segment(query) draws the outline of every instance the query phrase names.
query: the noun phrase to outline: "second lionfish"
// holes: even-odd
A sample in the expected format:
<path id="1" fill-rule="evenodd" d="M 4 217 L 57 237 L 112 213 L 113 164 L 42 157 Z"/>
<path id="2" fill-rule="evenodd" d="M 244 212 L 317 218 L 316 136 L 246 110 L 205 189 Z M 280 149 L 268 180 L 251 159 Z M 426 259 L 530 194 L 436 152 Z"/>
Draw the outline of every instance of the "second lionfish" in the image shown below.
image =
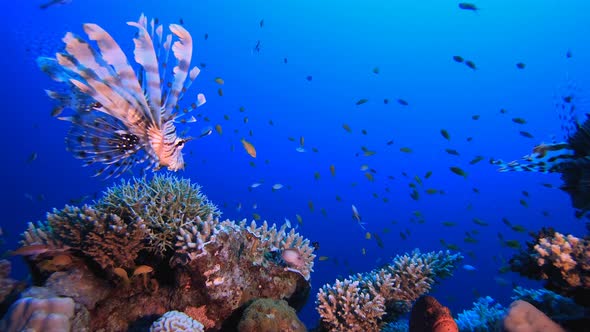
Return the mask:
<path id="1" fill-rule="evenodd" d="M 172 34 L 163 35 L 163 27 L 153 20 L 148 24 L 147 18 L 142 14 L 138 22 L 126 23 L 138 29 L 134 41 L 135 47 L 134 58 L 139 66 L 136 74 L 119 45 L 106 31 L 96 24 L 84 24 L 83 28 L 89 39 L 96 42 L 96 48 L 81 38 L 69 32 L 64 36 L 65 52 L 57 53 L 55 58 L 39 57 L 37 63 L 53 80 L 67 84 L 66 92 L 47 91 L 49 96 L 58 101 L 58 108 L 69 108 L 75 111 L 74 115 L 60 118 L 71 122 L 72 126 L 66 138 L 67 147 L 76 157 L 85 160 L 85 165 L 102 164 L 95 175 L 118 176 L 136 164 L 145 164 L 145 169 L 158 169 L 165 166 L 173 172 L 184 168 L 182 149 L 190 137 L 181 137 L 177 135 L 175 124 L 189 110 L 181 111 L 177 104 L 200 71 L 196 66 L 189 70 L 193 49 L 191 34 L 180 25 L 172 24 L 168 27 Z M 193 109 L 205 103 L 204 94 L 198 94 L 196 103 L 191 104 Z M 167 66 L 170 50 L 176 60 L 176 64 L 172 69 Z M 192 117 L 179 122 L 194 122 L 196 118 Z M 167 82 L 166 75 L 172 75 L 172 82 Z M 173 44 L 173 35 L 177 39 Z"/>
<path id="2" fill-rule="evenodd" d="M 523 157 L 524 162 L 515 161 L 507 162 L 500 160 L 492 161 L 496 165 L 500 166 L 499 171 L 503 172 L 512 171 L 550 173 L 558 173 L 564 183 L 559 187 L 570 195 L 573 206 L 576 210 L 576 216 L 581 217 L 590 213 L 590 114 L 586 113 L 584 119 L 578 119 L 578 114 L 584 111 L 579 109 L 580 104 L 586 104 L 580 92 L 573 83 L 568 82 L 565 93 L 558 94 L 555 106 L 560 113 L 560 118 L 563 122 L 562 127 L 565 137 L 564 141 L 538 145 L 533 148 L 533 153 Z"/>

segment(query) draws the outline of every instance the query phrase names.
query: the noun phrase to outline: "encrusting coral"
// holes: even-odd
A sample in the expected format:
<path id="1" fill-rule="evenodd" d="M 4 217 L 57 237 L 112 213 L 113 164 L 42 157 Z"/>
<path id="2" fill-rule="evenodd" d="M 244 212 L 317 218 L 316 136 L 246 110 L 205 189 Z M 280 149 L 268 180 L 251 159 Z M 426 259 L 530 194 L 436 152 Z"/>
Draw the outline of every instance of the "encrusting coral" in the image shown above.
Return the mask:
<path id="1" fill-rule="evenodd" d="M 323 327 L 331 331 L 376 331 L 387 320 L 395 319 L 400 315 L 409 311 L 413 302 L 419 297 L 429 291 L 435 282 L 435 278 L 442 278 L 450 276 L 455 265 L 463 257 L 459 254 L 452 254 L 448 251 L 422 253 L 418 250 L 414 250 L 411 254 L 396 256 L 391 264 L 381 269 L 374 270 L 368 273 L 354 275 L 342 280 L 338 280 L 332 285 L 326 284 L 320 290 L 317 296 L 317 309 L 321 317 Z"/>
<path id="2" fill-rule="evenodd" d="M 241 306 L 256 298 L 284 299 L 297 310 L 302 306 L 310 290 L 309 277 L 313 270 L 314 250 L 309 241 L 285 225 L 279 228 L 275 225 L 219 220 L 220 211 L 200 192 L 200 187 L 185 179 L 156 175 L 152 180 L 141 179 L 123 183 L 107 190 L 106 195 L 94 204 L 80 207 L 70 206 L 48 213 L 46 221 L 33 224 L 24 232 L 21 251 L 35 253 L 24 255 L 32 270 L 35 284 L 51 288 L 58 294 L 71 297 L 90 312 L 90 329 L 125 330 L 133 320 L 144 327 L 148 322 L 145 317 L 160 316 L 167 311 L 199 308 L 209 328 L 219 328 L 222 322 Z"/>
<path id="3" fill-rule="evenodd" d="M 55 297 L 47 299 L 24 297 L 12 304 L 8 312 L 0 323 L 0 331 L 9 332 L 29 331 L 32 332 L 55 331 L 70 331 L 71 324 L 70 320 L 74 315 L 74 309 L 75 303 L 71 298 L 63 297 Z"/>
<path id="4" fill-rule="evenodd" d="M 507 332 L 518 332 L 522 331 L 535 332 L 566 332 L 563 328 L 553 321 L 533 305 L 523 300 L 517 300 L 511 304 L 507 315 L 503 321 L 503 330 Z"/>
<path id="5" fill-rule="evenodd" d="M 307 331 L 306 327 L 298 318 L 294 309 L 288 305 L 286 301 L 282 300 L 264 299 L 256 299 L 246 308 L 237 328 L 238 332 L 273 332 L 277 331 L 286 332 L 303 332 Z"/>

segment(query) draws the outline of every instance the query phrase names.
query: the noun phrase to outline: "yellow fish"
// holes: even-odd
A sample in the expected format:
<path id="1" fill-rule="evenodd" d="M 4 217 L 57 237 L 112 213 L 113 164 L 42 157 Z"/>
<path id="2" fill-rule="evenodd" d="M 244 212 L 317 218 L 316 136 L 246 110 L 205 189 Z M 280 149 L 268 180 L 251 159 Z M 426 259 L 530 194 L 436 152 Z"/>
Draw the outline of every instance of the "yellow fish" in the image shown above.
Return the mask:
<path id="1" fill-rule="evenodd" d="M 334 165 L 330 165 L 330 171 L 332 176 L 335 176 L 335 167 Z"/>
<path id="2" fill-rule="evenodd" d="M 152 272 L 153 270 L 153 268 L 149 266 L 145 265 L 140 265 L 134 270 L 132 275 L 135 276 Z"/>
<path id="3" fill-rule="evenodd" d="M 244 148 L 251 157 L 256 158 L 256 150 L 254 146 L 243 138 L 242 137 L 241 142 Z"/>

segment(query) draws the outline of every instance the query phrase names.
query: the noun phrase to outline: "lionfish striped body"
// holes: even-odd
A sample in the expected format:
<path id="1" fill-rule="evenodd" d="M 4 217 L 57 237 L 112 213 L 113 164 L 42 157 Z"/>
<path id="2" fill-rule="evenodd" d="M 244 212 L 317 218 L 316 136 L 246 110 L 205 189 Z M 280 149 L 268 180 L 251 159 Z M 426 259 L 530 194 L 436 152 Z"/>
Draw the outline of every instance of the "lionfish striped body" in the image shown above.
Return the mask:
<path id="1" fill-rule="evenodd" d="M 153 20 L 148 24 L 147 18 L 142 14 L 138 22 L 127 22 L 138 29 L 134 42 L 135 46 L 134 59 L 140 66 L 136 75 L 120 47 L 108 33 L 96 24 L 84 24 L 83 28 L 89 39 L 96 42 L 97 50 L 84 40 L 68 32 L 63 39 L 66 52 L 56 54 L 56 58 L 38 58 L 38 65 L 54 80 L 68 84 L 69 94 L 48 91 L 49 96 L 61 103 L 60 107 L 70 108 L 76 111 L 74 115 L 59 119 L 71 121 L 72 127 L 66 138 L 67 148 L 78 158 L 85 160 L 86 166 L 101 162 L 102 166 L 96 175 L 118 176 L 136 164 L 146 163 L 145 169 L 158 169 L 165 166 L 173 172 L 184 168 L 182 149 L 189 138 L 178 137 L 174 123 L 182 115 L 177 112 L 177 103 L 199 73 L 198 67 L 189 68 L 192 55 L 192 37 L 181 25 L 171 24 L 168 29 L 179 39 L 173 43 L 171 33 L 164 37 L 162 25 L 156 27 Z M 167 65 L 170 49 L 177 61 L 176 65 L 171 71 L 173 81 L 166 86 Z M 205 96 L 198 94 L 195 108 L 205 103 Z"/>
<path id="2" fill-rule="evenodd" d="M 566 88 L 568 92 L 557 97 L 556 108 L 560 112 L 559 116 L 563 123 L 561 127 L 564 133 L 565 142 L 549 144 L 541 144 L 533 148 L 533 154 L 522 157 L 526 162 L 511 161 L 507 163 L 500 160 L 493 163 L 500 166 L 499 171 L 503 172 L 510 171 L 520 171 L 550 173 L 559 173 L 564 184 L 559 187 L 570 195 L 574 208 L 578 209 L 577 214 L 580 217 L 590 211 L 590 114 L 586 114 L 584 121 L 578 120 L 577 112 L 580 100 L 577 89 L 569 83 Z"/>
<path id="3" fill-rule="evenodd" d="M 561 128 L 563 135 L 563 141 L 550 144 L 541 144 L 533 148 L 533 153 L 523 157 L 524 162 L 515 161 L 507 162 L 500 160 L 494 161 L 495 164 L 500 166 L 499 171 L 503 172 L 512 171 L 541 172 L 539 173 L 562 173 L 572 168 L 583 167 L 588 167 L 590 160 L 590 123 L 588 116 L 583 121 L 579 121 L 578 117 L 579 107 L 583 100 L 581 91 L 570 78 L 566 78 L 566 84 L 560 87 L 561 91 L 556 94 L 555 99 L 555 108 L 558 112 L 559 118 L 562 121 Z"/>

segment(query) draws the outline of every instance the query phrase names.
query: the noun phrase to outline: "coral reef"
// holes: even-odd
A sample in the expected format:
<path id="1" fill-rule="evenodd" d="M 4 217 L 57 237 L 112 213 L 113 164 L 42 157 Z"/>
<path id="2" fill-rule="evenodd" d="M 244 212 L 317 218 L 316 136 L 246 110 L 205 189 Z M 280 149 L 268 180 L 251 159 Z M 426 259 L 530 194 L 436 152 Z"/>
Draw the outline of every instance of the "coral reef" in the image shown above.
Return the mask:
<path id="1" fill-rule="evenodd" d="M 70 319 L 74 316 L 74 311 L 75 303 L 71 298 L 57 297 L 47 299 L 43 299 L 28 297 L 24 297 L 13 303 L 8 312 L 0 323 L 0 331 L 8 332 L 29 331 L 33 332 L 58 331 L 70 331 L 71 325 Z"/>
<path id="2" fill-rule="evenodd" d="M 409 329 L 410 332 L 458 332 L 459 330 L 452 316 L 449 308 L 442 306 L 433 296 L 422 296 L 417 299 L 412 308 L 410 316 Z"/>
<path id="3" fill-rule="evenodd" d="M 526 248 L 522 250 L 510 260 L 511 269 L 533 279 L 545 280 L 545 288 L 565 296 L 573 298 L 576 303 L 586 306 L 590 306 L 590 242 L 588 238 L 582 239 L 569 235 L 563 235 L 550 228 L 544 228 L 537 234 L 533 234 L 535 240 L 527 243 Z"/>
<path id="4" fill-rule="evenodd" d="M 214 320 L 210 319 L 207 315 L 207 311 L 206 306 L 202 305 L 204 306 L 196 307 L 189 306 L 185 308 L 184 313 L 191 317 L 193 319 L 203 324 L 205 329 L 209 329 L 214 327 L 216 323 Z"/>
<path id="5" fill-rule="evenodd" d="M 211 215 L 215 218 L 222 214 L 218 209 L 201 191 L 201 187 L 187 179 L 178 178 L 170 175 L 156 175 L 149 181 L 144 178 L 125 182 L 124 179 L 120 185 L 109 188 L 102 199 L 96 204 L 96 208 L 107 213 L 111 213 L 127 220 L 136 220 L 140 223 L 145 225 L 149 240 L 149 249 L 163 255 L 169 250 L 173 249 L 177 234 L 180 227 L 189 225 L 198 217 L 204 219 Z"/>
<path id="6" fill-rule="evenodd" d="M 470 331 L 475 332 L 479 332 L 494 331 L 498 329 L 502 320 L 506 313 L 506 309 L 500 304 L 495 302 L 493 298 L 487 296 L 478 299 L 477 301 L 473 303 L 474 307 L 469 310 L 465 310 L 458 314 L 456 321 L 459 331 L 466 332 Z"/>
<path id="7" fill-rule="evenodd" d="M 204 284 L 209 301 L 207 305 L 216 307 L 215 312 L 223 316 L 228 315 L 234 310 L 252 298 L 288 298 L 295 293 L 300 293 L 305 286 L 313 267 L 314 254 L 309 242 L 292 230 L 287 233 L 285 225 L 278 230 L 274 224 L 270 229 L 265 221 L 258 229 L 253 221 L 248 227 L 245 220 L 238 224 L 228 220 L 221 222 L 210 217 L 204 220 L 198 218 L 195 225 L 180 227 L 175 257 L 172 261 L 173 267 L 185 272 L 189 279 L 183 282 L 190 284 Z M 280 252 L 286 249 L 299 251 L 303 262 L 302 266 L 292 267 L 280 258 Z"/>
<path id="8" fill-rule="evenodd" d="M 177 311 L 169 311 L 153 323 L 149 330 L 151 332 L 204 332 L 204 326 L 199 322 L 193 319 L 189 316 L 184 313 Z"/>
<path id="9" fill-rule="evenodd" d="M 275 225 L 219 220 L 220 211 L 200 191 L 200 187 L 187 180 L 157 175 L 152 180 L 142 179 L 122 183 L 107 190 L 105 196 L 92 205 L 80 207 L 70 206 L 48 213 L 46 221 L 30 225 L 23 235 L 21 252 L 27 252 L 25 258 L 31 268 L 34 284 L 44 286 L 61 296 L 68 296 L 87 311 L 90 316 L 87 328 L 91 330 L 115 331 L 148 328 L 154 318 L 172 310 L 185 310 L 211 329 L 219 328 L 224 320 L 245 304 L 257 298 L 283 299 L 296 309 L 300 308 L 306 299 L 310 289 L 309 278 L 313 268 L 314 250 L 309 241 L 285 225 L 279 228 Z"/>
<path id="10" fill-rule="evenodd" d="M 256 299 L 246 309 L 238 325 L 238 332 L 272 332 L 276 331 L 289 332 L 303 332 L 307 331 L 304 324 L 298 318 L 294 309 L 288 305 L 286 301 L 269 299 Z"/>
<path id="11" fill-rule="evenodd" d="M 503 327 L 504 331 L 511 332 L 527 331 L 532 332 L 565 332 L 565 330 L 528 302 L 520 300 L 517 300 L 511 304 L 507 314 L 503 321 Z"/>
<path id="12" fill-rule="evenodd" d="M 364 274 L 357 274 L 343 280 L 337 280 L 333 285 L 327 284 L 322 287 L 317 296 L 316 306 L 321 318 L 323 327 L 332 331 L 377 331 L 383 322 L 393 320 L 400 315 L 409 311 L 413 302 L 419 297 L 429 291 L 435 282 L 436 278 L 442 278 L 450 276 L 454 267 L 463 257 L 459 254 L 452 254 L 448 251 L 422 253 L 418 250 L 414 250 L 411 254 L 396 256 L 390 265 Z"/>

